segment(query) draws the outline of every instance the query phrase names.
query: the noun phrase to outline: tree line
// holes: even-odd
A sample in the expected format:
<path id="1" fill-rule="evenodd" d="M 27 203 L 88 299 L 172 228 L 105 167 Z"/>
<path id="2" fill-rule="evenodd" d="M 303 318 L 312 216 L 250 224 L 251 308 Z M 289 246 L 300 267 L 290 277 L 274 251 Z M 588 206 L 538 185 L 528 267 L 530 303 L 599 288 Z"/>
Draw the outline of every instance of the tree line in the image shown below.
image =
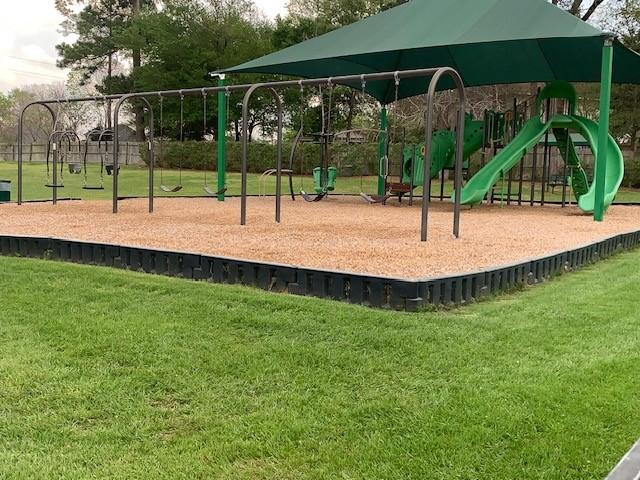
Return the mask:
<path id="1" fill-rule="evenodd" d="M 53 0 L 65 19 L 60 28 L 74 39 L 57 45 L 59 56 L 58 67 L 71 69 L 66 95 L 77 93 L 106 95 L 116 93 L 208 86 L 218 82 L 211 73 L 301 42 L 402 3 L 407 0 L 290 0 L 287 15 L 269 21 L 250 0 Z M 582 19 L 598 22 L 617 32 L 624 43 L 635 49 L 640 48 L 640 0 L 552 0 L 559 6 Z M 217 124 L 215 95 L 208 99 L 206 123 L 203 119 L 202 98 L 185 97 L 184 122 L 179 121 L 180 110 L 179 99 L 169 97 L 163 101 L 163 136 L 198 140 L 213 135 Z M 354 90 L 337 87 L 333 96 L 333 122 L 336 129 L 375 125 L 378 107 Z M 618 137 L 637 138 L 640 127 L 640 90 L 635 86 L 620 86 L 613 89 L 612 128 Z M 321 120 L 319 93 L 305 92 L 316 101 L 303 100 L 300 92 L 293 89 L 284 93 L 286 118 L 294 131 L 303 114 L 308 130 L 320 129 Z M 30 87 L 0 95 L 0 135 L 5 140 L 14 133 L 16 108 L 28 100 L 54 92 L 42 87 Z M 470 88 L 471 108 L 476 111 L 486 108 L 508 108 L 511 98 L 530 94 L 532 88 L 525 86 Z M 97 102 L 94 106 L 64 108 L 66 123 L 100 127 L 106 123 L 107 106 Z M 257 96 L 253 103 L 248 124 L 251 132 L 259 128 L 268 135 L 274 128 L 275 112 L 270 98 Z M 411 132 L 419 132 L 423 118 L 420 102 L 407 100 L 396 108 L 396 119 Z M 235 94 L 229 98 L 229 135 L 239 137 L 241 95 Z M 145 136 L 142 106 L 134 104 L 129 111 L 133 130 L 141 141 Z M 266 80 L 264 75 L 233 75 L 232 83 L 245 83 Z M 450 115 L 445 94 L 439 108 L 440 122 L 446 124 Z M 585 99 L 598 97 L 592 86 L 579 88 Z M 47 128 L 36 121 L 33 137 Z M 418 113 L 410 113 L 417 105 Z"/>

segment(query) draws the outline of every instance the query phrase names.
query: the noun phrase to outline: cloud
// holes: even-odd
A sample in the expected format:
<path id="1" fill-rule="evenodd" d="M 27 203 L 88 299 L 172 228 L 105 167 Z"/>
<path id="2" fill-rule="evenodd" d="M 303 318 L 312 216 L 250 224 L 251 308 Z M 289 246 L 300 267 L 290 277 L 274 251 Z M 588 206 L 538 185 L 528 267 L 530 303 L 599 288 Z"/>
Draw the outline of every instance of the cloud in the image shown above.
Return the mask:
<path id="1" fill-rule="evenodd" d="M 3 27 L 0 31 L 0 91 L 7 91 L 13 88 L 38 83 L 48 83 L 66 80 L 67 72 L 56 68 L 57 53 L 54 45 L 71 40 L 60 32 L 60 25 L 63 18 L 55 8 L 53 0 L 22 0 L 18 2 L 2 1 L 2 13 Z M 258 7 L 268 16 L 273 18 L 278 14 L 285 14 L 287 0 L 254 0 Z"/>
<path id="2" fill-rule="evenodd" d="M 275 16 L 279 14 L 282 15 L 286 13 L 286 5 L 288 2 L 288 0 L 253 0 L 260 10 L 261 10 L 270 18 L 275 18 Z"/>
<path id="3" fill-rule="evenodd" d="M 59 26 L 63 18 L 56 10 L 52 0 L 22 0 L 18 2 L 3 2 L 3 28 L 0 32 L 0 90 L 5 91 L 21 86 L 38 83 L 48 83 L 66 80 L 66 72 L 57 68 L 55 64 L 57 57 L 55 45 L 65 39 L 59 31 Z"/>

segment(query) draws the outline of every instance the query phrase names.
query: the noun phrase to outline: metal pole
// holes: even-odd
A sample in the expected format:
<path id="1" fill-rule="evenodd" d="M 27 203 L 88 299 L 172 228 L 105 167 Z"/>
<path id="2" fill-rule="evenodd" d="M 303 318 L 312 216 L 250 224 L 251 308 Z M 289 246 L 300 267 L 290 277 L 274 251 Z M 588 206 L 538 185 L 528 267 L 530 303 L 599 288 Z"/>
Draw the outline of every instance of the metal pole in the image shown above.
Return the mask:
<path id="1" fill-rule="evenodd" d="M 247 175 L 248 153 L 248 113 L 250 96 L 259 88 L 260 84 L 257 84 L 250 88 L 246 93 L 243 100 L 242 109 L 242 126 L 241 130 L 242 142 L 241 180 L 241 216 L 240 225 L 246 225 L 247 197 Z"/>
<path id="2" fill-rule="evenodd" d="M 218 105 L 218 124 L 217 147 L 217 191 L 220 192 L 217 197 L 218 201 L 224 201 L 225 197 L 224 188 L 226 184 L 226 137 L 227 115 L 228 115 L 227 108 L 226 95 L 225 91 L 220 90 L 217 97 Z M 226 83 L 224 74 L 220 74 L 217 87 L 224 88 Z"/>
<path id="3" fill-rule="evenodd" d="M 118 213 L 118 182 L 119 160 L 118 158 L 119 154 L 119 112 L 122 102 L 118 101 L 114 109 L 113 136 L 113 158 L 112 181 L 112 211 L 114 214 Z"/>
<path id="4" fill-rule="evenodd" d="M 456 239 L 460 237 L 460 222 L 461 200 L 462 178 L 464 147 L 465 110 L 466 104 L 465 93 L 461 78 L 460 80 L 459 91 L 460 99 L 458 123 L 456 143 L 456 155 L 454 181 L 455 194 L 454 203 L 454 220 L 453 233 Z"/>
<path id="5" fill-rule="evenodd" d="M 149 159 L 148 188 L 148 195 L 149 213 L 154 212 L 154 180 L 155 158 L 154 131 L 154 115 L 150 103 L 147 102 L 149 109 L 149 132 L 150 132 L 148 141 Z"/>
<path id="6" fill-rule="evenodd" d="M 349 85 L 355 82 L 365 81 L 370 82 L 395 79 L 397 75 L 398 79 L 419 78 L 425 78 L 433 75 L 442 68 L 431 68 L 364 74 L 308 79 L 280 81 L 263 84 L 271 88 L 282 88 L 293 87 L 326 85 L 330 78 L 333 84 Z M 100 97 L 102 101 L 113 100 L 120 100 L 125 97 L 130 98 L 153 97 L 160 94 L 164 96 L 195 95 L 202 95 L 203 91 L 209 94 L 227 90 L 231 92 L 247 92 L 254 84 L 244 84 L 242 85 L 232 85 L 225 87 L 201 87 L 184 89 L 151 91 L 128 94 L 116 94 Z M 96 96 L 90 97 L 73 97 L 64 99 L 64 103 L 91 102 L 96 102 Z M 50 99 L 34 102 L 38 104 L 56 103 L 63 100 L 57 99 Z"/>
<path id="7" fill-rule="evenodd" d="M 119 163 L 118 153 L 119 151 L 119 115 L 120 109 L 124 102 L 134 99 L 140 99 L 147 107 L 149 114 L 149 123 L 150 132 L 148 141 L 150 154 L 149 169 L 149 190 L 148 195 L 149 213 L 152 213 L 154 209 L 154 168 L 155 166 L 153 141 L 154 143 L 154 118 L 153 109 L 149 101 L 145 98 L 133 93 L 120 98 L 114 107 L 113 136 L 113 169 L 112 173 L 113 181 L 113 187 L 112 208 L 113 214 L 118 213 L 118 185 Z"/>
<path id="8" fill-rule="evenodd" d="M 21 205 L 23 201 L 23 139 L 23 124 L 25 107 L 21 112 L 18 125 L 18 160 L 17 183 L 18 181 L 17 190 L 17 199 L 18 205 Z"/>
<path id="9" fill-rule="evenodd" d="M 453 229 L 456 239 L 459 235 L 459 226 L 461 185 L 463 152 L 464 132 L 465 98 L 464 84 L 457 71 L 448 67 L 444 67 L 437 70 L 431 79 L 428 89 L 425 134 L 425 150 L 423 174 L 422 210 L 421 217 L 421 241 L 427 241 L 428 225 L 428 214 L 430 198 L 431 162 L 431 153 L 433 130 L 433 112 L 435 100 L 435 94 L 437 85 L 442 76 L 446 75 L 450 76 L 456 85 L 459 97 L 459 106 L 458 127 L 456 144 L 455 185 L 454 227 Z"/>
<path id="10" fill-rule="evenodd" d="M 18 183 L 17 187 L 18 205 L 23 204 L 23 137 L 24 117 L 28 108 L 35 105 L 40 105 L 48 110 L 52 117 L 52 129 L 55 129 L 57 117 L 55 113 L 51 107 L 45 103 L 37 102 L 33 102 L 28 104 L 21 110 L 19 118 L 18 127 L 18 168 L 17 177 Z M 33 145 L 31 144 L 31 153 Z"/>
<path id="11" fill-rule="evenodd" d="M 276 223 L 280 223 L 281 219 L 281 194 L 282 178 L 281 180 L 282 172 L 282 158 L 283 126 L 283 108 L 282 101 L 276 90 L 269 88 L 276 101 L 278 112 L 277 148 L 276 173 L 276 192 L 275 219 Z"/>
<path id="12" fill-rule="evenodd" d="M 57 192 L 57 174 L 58 154 L 60 145 L 58 140 L 60 137 L 60 135 L 54 136 L 53 141 L 53 154 L 52 186 L 53 184 L 52 191 L 52 204 L 56 206 L 58 197 Z"/>
<path id="13" fill-rule="evenodd" d="M 385 182 L 385 158 L 387 150 L 388 134 L 387 127 L 388 129 L 388 122 L 387 109 L 386 105 L 382 105 L 380 112 L 380 133 L 378 141 L 379 143 L 378 149 L 379 165 L 377 187 L 377 194 L 381 196 L 385 194 L 386 187 Z"/>
<path id="14" fill-rule="evenodd" d="M 244 97 L 242 105 L 242 154 L 241 177 L 241 225 L 246 225 L 247 203 L 247 187 L 248 165 L 248 113 L 251 97 L 255 91 L 261 88 L 265 88 L 269 90 L 275 98 L 278 109 L 278 148 L 276 170 L 276 222 L 280 223 L 281 195 L 282 152 L 283 107 L 282 109 L 282 101 L 275 89 L 268 84 L 255 84 L 249 88 Z M 300 84 L 296 81 L 296 85 Z"/>
<path id="15" fill-rule="evenodd" d="M 567 193 L 567 163 L 569 156 L 569 151 L 571 139 L 571 135 L 569 129 L 566 130 L 567 137 L 567 141 L 565 151 L 563 172 L 562 185 L 562 205 L 563 209 L 566 205 Z"/>
<path id="16" fill-rule="evenodd" d="M 541 206 L 544 206 L 545 202 L 545 197 L 547 185 L 549 165 L 551 160 L 550 156 L 549 135 L 549 129 L 547 128 L 545 135 L 545 139 L 543 157 L 543 167 L 541 189 Z M 551 102 L 549 97 L 546 102 L 546 122 L 549 122 L 551 115 Z"/>
<path id="17" fill-rule="evenodd" d="M 595 194 L 594 217 L 594 221 L 603 221 L 605 208 L 605 191 L 607 160 L 607 148 L 609 129 L 609 117 L 612 75 L 613 47 L 613 37 L 608 37 L 604 39 L 602 54 L 601 83 L 600 88 L 600 117 L 598 133 L 598 144 L 597 157 L 595 163 Z"/>
<path id="18" fill-rule="evenodd" d="M 413 152 L 411 156 L 410 165 L 410 183 L 409 202 L 409 206 L 413 206 L 414 195 L 415 179 L 415 163 L 417 152 L 417 148 L 415 145 L 413 148 Z"/>

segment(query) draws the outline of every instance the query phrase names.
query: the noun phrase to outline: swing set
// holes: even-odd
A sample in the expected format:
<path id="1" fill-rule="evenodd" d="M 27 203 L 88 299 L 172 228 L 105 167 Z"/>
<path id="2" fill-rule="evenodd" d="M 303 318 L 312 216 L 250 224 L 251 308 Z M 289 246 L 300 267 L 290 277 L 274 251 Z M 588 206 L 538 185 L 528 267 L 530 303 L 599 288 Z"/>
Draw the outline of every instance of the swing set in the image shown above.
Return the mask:
<path id="1" fill-rule="evenodd" d="M 180 89 L 179 94 L 180 101 L 179 106 L 179 135 L 180 151 L 178 169 L 178 183 L 172 186 L 167 186 L 164 181 L 163 153 L 164 113 L 164 105 L 162 92 L 158 92 L 159 100 L 159 139 L 158 156 L 160 167 L 160 188 L 163 192 L 170 193 L 176 193 L 183 189 L 183 185 L 182 176 L 185 146 L 184 139 L 184 110 L 185 96 L 184 92 Z M 207 118 L 208 114 L 207 101 L 207 92 L 205 88 L 201 88 L 202 97 L 203 127 L 202 136 L 205 140 L 208 133 L 208 123 Z M 208 165 L 205 163 L 203 167 L 204 176 L 203 181 L 203 189 L 208 195 L 217 196 L 225 193 L 228 190 L 226 184 L 221 190 L 216 190 L 210 187 L 208 183 L 207 176 Z M 225 93 L 226 102 L 228 109 L 230 93 L 229 89 Z"/>

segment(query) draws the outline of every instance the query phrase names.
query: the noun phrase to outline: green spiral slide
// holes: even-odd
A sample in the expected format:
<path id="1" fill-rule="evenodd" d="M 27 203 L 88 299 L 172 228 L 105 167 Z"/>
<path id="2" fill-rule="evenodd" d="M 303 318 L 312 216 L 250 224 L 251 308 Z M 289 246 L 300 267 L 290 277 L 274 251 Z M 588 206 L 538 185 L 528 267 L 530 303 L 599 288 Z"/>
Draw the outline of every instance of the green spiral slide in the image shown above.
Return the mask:
<path id="1" fill-rule="evenodd" d="M 587 141 L 593 153 L 594 158 L 598 158 L 598 124 L 591 120 L 575 114 L 575 89 L 565 82 L 555 82 L 547 86 L 538 97 L 538 115 L 526 122 L 522 129 L 510 143 L 492 160 L 467 182 L 461 192 L 461 203 L 472 205 L 481 203 L 492 187 L 516 165 L 522 158 L 541 138 L 548 130 L 552 129 L 558 141 L 558 147 L 566 164 L 572 167 L 572 187 L 579 206 L 584 212 L 593 212 L 595 204 L 595 183 L 589 184 L 575 149 L 567 132 L 571 130 L 579 132 Z M 621 150 L 613 137 L 609 135 L 605 147 L 607 151 L 606 160 L 607 164 L 605 186 L 605 209 L 610 206 L 616 195 L 624 176 L 624 163 Z M 563 98 L 570 101 L 570 115 L 554 115 L 546 122 L 541 121 L 541 103 L 547 98 Z"/>

